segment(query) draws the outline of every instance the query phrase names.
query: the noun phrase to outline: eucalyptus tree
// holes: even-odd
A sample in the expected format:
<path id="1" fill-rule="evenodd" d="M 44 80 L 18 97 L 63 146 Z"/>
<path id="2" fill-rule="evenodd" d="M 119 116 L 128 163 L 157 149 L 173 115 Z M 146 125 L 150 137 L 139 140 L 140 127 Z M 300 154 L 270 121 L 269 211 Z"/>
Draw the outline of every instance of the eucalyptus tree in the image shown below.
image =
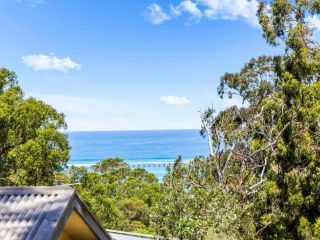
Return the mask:
<path id="1" fill-rule="evenodd" d="M 65 167 L 69 156 L 69 146 L 67 137 L 58 130 L 66 128 L 66 125 L 63 114 L 59 113 L 49 105 L 32 97 L 25 98 L 23 92 L 18 84 L 15 73 L 4 68 L 0 68 L 0 73 L 0 168 L 0 185 L 51 185 L 55 183 L 57 179 L 57 173 Z"/>
<path id="2" fill-rule="evenodd" d="M 241 201 L 241 197 L 236 193 L 232 191 L 222 191 L 222 188 L 214 178 L 215 165 L 210 158 L 196 157 L 188 166 L 184 165 L 181 158 L 178 158 L 173 167 L 168 169 L 168 172 L 163 181 L 163 193 L 162 197 L 152 209 L 152 217 L 153 226 L 156 232 L 165 239 L 172 237 L 183 240 L 192 240 L 205 239 L 209 240 L 226 239 L 255 239 L 255 227 L 253 223 L 252 206 Z"/>
<path id="3" fill-rule="evenodd" d="M 283 54 L 274 56 L 262 56 L 251 60 L 237 73 L 227 73 L 222 77 L 218 92 L 221 97 L 232 97 L 236 95 L 242 99 L 243 107 L 231 107 L 221 112 L 215 116 L 211 108 L 201 115 L 203 126 L 202 132 L 208 137 L 211 151 L 211 159 L 215 166 L 212 171 L 216 181 L 224 191 L 232 190 L 239 192 L 243 197 L 243 201 L 254 202 L 255 223 L 257 231 L 256 236 L 265 239 L 319 239 L 320 235 L 320 86 L 320 49 L 314 34 L 315 29 L 311 20 L 317 17 L 320 12 L 320 0 L 298 0 L 294 1 L 282 0 L 260 1 L 257 14 L 263 31 L 263 35 L 269 45 L 285 48 Z"/>

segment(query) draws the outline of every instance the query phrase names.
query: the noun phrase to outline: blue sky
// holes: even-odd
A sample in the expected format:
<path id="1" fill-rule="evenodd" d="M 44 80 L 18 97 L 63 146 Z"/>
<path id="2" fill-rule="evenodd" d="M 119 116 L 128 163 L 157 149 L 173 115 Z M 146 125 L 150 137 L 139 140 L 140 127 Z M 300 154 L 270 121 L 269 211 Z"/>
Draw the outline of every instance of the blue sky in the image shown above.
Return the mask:
<path id="1" fill-rule="evenodd" d="M 274 54 L 276 50 L 266 45 L 254 15 L 256 1 L 242 0 L 179 0 L 175 1 L 155 0 L 124 1 L 54 0 L 0 0 L 0 27 L 2 34 L 0 41 L 0 65 L 15 71 L 27 96 L 34 96 L 45 101 L 66 114 L 66 119 L 70 130 L 128 130 L 151 129 L 187 129 L 200 127 L 199 111 L 211 105 L 218 110 L 239 102 L 233 99 L 219 99 L 216 89 L 221 75 L 226 72 L 236 72 L 252 57 L 267 54 Z"/>

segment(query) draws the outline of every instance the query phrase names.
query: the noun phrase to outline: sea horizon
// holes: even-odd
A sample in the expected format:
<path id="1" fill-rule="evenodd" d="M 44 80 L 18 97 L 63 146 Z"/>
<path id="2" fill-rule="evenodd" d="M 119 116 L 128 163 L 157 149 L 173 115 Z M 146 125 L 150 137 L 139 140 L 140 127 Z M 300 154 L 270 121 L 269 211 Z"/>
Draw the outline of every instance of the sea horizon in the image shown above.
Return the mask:
<path id="1" fill-rule="evenodd" d="M 110 130 L 62 130 L 61 132 L 65 133 L 76 132 L 124 132 L 128 131 L 132 132 L 139 131 L 190 131 L 199 131 L 200 133 L 201 128 L 191 128 L 179 129 L 173 128 L 175 129 L 132 129 Z"/>
<path id="2" fill-rule="evenodd" d="M 140 166 L 148 171 L 153 173 L 161 180 L 166 172 L 166 168 L 163 164 L 173 163 L 180 155 L 185 162 L 190 162 L 195 156 L 204 156 L 208 154 L 206 139 L 200 136 L 199 130 L 195 129 L 178 129 L 174 130 L 133 130 L 111 131 L 70 131 L 66 132 L 69 138 L 71 147 L 70 158 L 68 165 L 85 166 L 91 166 L 106 158 L 113 158 L 117 157 L 121 158 L 131 166 Z"/>

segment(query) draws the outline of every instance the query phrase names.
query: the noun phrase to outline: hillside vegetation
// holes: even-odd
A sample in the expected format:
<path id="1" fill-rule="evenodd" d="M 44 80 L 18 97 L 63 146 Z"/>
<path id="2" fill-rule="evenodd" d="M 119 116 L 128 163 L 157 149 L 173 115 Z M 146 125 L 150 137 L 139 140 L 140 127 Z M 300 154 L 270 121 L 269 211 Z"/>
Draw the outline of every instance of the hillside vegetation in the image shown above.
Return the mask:
<path id="1" fill-rule="evenodd" d="M 131 169 L 122 159 L 107 159 L 95 165 L 92 170 L 79 167 L 72 167 L 64 172 L 69 154 L 68 138 L 58 130 L 66 127 L 63 114 L 58 113 L 50 106 L 33 98 L 25 98 L 14 73 L 6 69 L 0 69 L 0 182 L 1 186 L 12 185 L 51 185 L 67 183 L 77 183 L 74 187 L 78 189 L 83 199 L 105 227 L 123 230 L 156 234 L 160 236 L 186 239 L 320 239 L 320 49 L 310 22 L 312 16 L 320 13 L 320 0 L 275 0 L 273 1 L 261 1 L 257 13 L 266 42 L 284 52 L 275 56 L 262 56 L 251 59 L 238 73 L 226 73 L 221 78 L 218 94 L 223 98 L 236 96 L 244 101 L 242 107 L 232 106 L 216 114 L 212 107 L 201 113 L 202 127 L 201 134 L 207 138 L 210 154 L 206 157 L 197 157 L 186 167 L 179 157 L 161 183 L 151 174 L 142 169 Z"/>

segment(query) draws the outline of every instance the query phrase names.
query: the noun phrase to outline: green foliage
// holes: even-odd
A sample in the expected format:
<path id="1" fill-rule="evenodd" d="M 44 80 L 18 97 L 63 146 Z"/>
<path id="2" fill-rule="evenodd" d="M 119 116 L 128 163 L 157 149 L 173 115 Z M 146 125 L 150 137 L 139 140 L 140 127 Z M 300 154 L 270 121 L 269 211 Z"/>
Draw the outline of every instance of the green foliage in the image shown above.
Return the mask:
<path id="1" fill-rule="evenodd" d="M 239 96 L 244 103 L 242 107 L 233 106 L 217 113 L 211 108 L 201 114 L 202 127 L 201 134 L 208 139 L 210 154 L 207 158 L 196 157 L 188 166 L 184 165 L 180 157 L 165 177 L 163 184 L 159 183 L 155 176 L 142 169 L 132 169 L 119 158 L 105 160 L 93 167 L 92 171 L 84 168 L 73 167 L 69 169 L 66 176 L 57 173 L 66 164 L 69 149 L 66 137 L 56 130 L 65 127 L 64 117 L 49 106 L 32 98 L 24 99 L 23 94 L 17 83 L 15 74 L 5 69 L 0 69 L 0 185 L 27 185 L 51 184 L 66 180 L 72 183 L 81 183 L 75 186 L 91 209 L 106 228 L 134 231 L 156 233 L 161 236 L 185 239 L 320 239 L 320 48 L 313 35 L 314 30 L 308 21 L 314 14 L 320 14 L 320 0 L 262 0 L 259 5 L 257 14 L 262 28 L 264 38 L 272 46 L 284 45 L 284 53 L 276 56 L 263 56 L 252 59 L 237 73 L 227 73 L 222 76 L 217 93 L 222 97 Z"/>
<path id="2" fill-rule="evenodd" d="M 1 128 L 0 135 L 0 185 L 51 185 L 57 182 L 57 173 L 65 167 L 69 156 L 69 147 L 67 137 L 58 130 L 66 128 L 64 116 L 48 105 L 31 97 L 26 99 L 23 97 L 23 93 L 18 84 L 15 73 L 3 68 L 0 71 L 0 124 Z"/>
<path id="3" fill-rule="evenodd" d="M 271 57 L 264 56 L 253 59 L 241 69 L 240 73 L 227 73 L 222 77 L 218 92 L 221 97 L 237 95 L 241 97 L 245 105 L 240 108 L 232 107 L 221 112 L 216 116 L 211 115 L 205 117 L 203 123 L 215 123 L 209 126 L 211 133 L 207 131 L 207 135 L 212 139 L 213 145 L 221 139 L 226 147 L 219 155 L 213 155 L 213 161 L 217 168 L 223 163 L 221 169 L 229 173 L 222 176 L 222 181 L 216 177 L 217 182 L 223 182 L 227 188 L 242 194 L 244 203 L 255 203 L 254 213 L 254 221 L 257 231 L 257 238 L 268 239 L 313 239 L 317 233 L 317 220 L 320 214 L 319 210 L 320 198 L 319 191 L 320 185 L 320 152 L 319 148 L 320 132 L 320 87 L 319 83 L 320 57 L 320 49 L 313 37 L 313 30 L 306 19 L 319 11 L 319 1 L 299 1 L 276 0 L 261 2 L 258 11 L 258 15 L 264 36 L 269 44 L 275 46 L 281 43 L 285 44 L 285 51 L 283 55 Z M 222 137 L 216 139 L 213 133 L 218 131 Z M 228 164 L 224 166 L 226 162 L 226 156 L 230 156 Z"/>
<path id="4" fill-rule="evenodd" d="M 136 197 L 131 197 L 133 198 L 126 198 L 122 199 L 119 203 L 119 208 L 126 218 L 130 220 L 131 221 L 138 221 L 144 224 L 145 225 L 149 225 L 149 211 L 150 213 L 149 207 L 144 201 Z"/>
<path id="5" fill-rule="evenodd" d="M 313 35 L 313 30 L 308 19 L 314 15 L 320 13 L 320 1 L 316 0 L 268 0 L 260 2 L 257 14 L 263 31 L 263 35 L 269 44 L 276 46 L 283 44 L 285 51 L 281 56 L 262 56 L 251 60 L 237 73 L 227 73 L 222 76 L 218 92 L 221 97 L 231 98 L 235 95 L 241 98 L 244 104 L 241 108 L 234 106 L 217 113 L 211 108 L 201 114 L 202 126 L 201 134 L 207 138 L 211 156 L 205 159 L 195 159 L 188 168 L 183 166 L 180 159 L 166 177 L 164 183 L 164 197 L 160 205 L 155 210 L 154 220 L 158 232 L 166 236 L 173 236 L 182 239 L 249 239 L 319 239 L 320 195 L 320 77 L 320 48 Z"/>
<path id="6" fill-rule="evenodd" d="M 164 180 L 164 195 L 153 209 L 153 224 L 158 234 L 167 237 L 175 237 L 179 239 L 254 239 L 255 228 L 252 221 L 251 206 L 242 204 L 240 200 L 241 196 L 232 192 L 223 191 L 220 185 L 214 184 L 214 180 L 210 176 L 213 170 L 210 159 L 204 159 L 196 158 L 188 167 L 184 166 L 180 157 L 175 163 L 172 169 L 170 169 Z"/>
<path id="7" fill-rule="evenodd" d="M 155 201 L 162 198 L 162 189 L 160 184 L 155 176 L 147 172 L 143 169 L 130 169 L 128 164 L 119 158 L 108 158 L 93 166 L 92 171 L 82 167 L 72 167 L 67 171 L 66 175 L 70 183 L 81 183 L 75 186 L 84 200 L 103 225 L 107 228 L 129 231 L 134 231 L 144 233 L 152 233 L 153 229 L 150 225 L 150 209 L 155 205 Z"/>

